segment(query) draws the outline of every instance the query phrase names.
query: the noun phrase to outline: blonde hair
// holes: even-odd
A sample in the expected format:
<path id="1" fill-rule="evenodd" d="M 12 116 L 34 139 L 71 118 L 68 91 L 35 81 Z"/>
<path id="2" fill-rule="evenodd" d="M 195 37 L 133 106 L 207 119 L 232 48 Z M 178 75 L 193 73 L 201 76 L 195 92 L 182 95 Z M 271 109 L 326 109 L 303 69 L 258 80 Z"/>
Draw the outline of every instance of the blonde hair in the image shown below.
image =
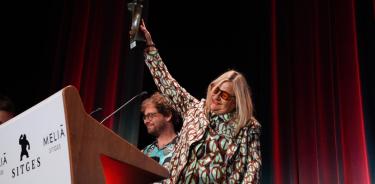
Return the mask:
<path id="1" fill-rule="evenodd" d="M 235 107 L 236 114 L 235 119 L 236 117 L 238 125 L 236 129 L 236 134 L 243 127 L 250 122 L 253 117 L 253 104 L 251 96 L 251 91 L 245 77 L 240 73 L 234 70 L 229 70 L 221 75 L 210 83 L 207 90 L 206 105 L 205 103 L 206 113 L 208 117 L 210 110 L 210 105 L 212 101 L 212 89 L 217 86 L 225 82 L 232 82 L 233 87 L 234 95 L 236 99 L 236 109 Z"/>

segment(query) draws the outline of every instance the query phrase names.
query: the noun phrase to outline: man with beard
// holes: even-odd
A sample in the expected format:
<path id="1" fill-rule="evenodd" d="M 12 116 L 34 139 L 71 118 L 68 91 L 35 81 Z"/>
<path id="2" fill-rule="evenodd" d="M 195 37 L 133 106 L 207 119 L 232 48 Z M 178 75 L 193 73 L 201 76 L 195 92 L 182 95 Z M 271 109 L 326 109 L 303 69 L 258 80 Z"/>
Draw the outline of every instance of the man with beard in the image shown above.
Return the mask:
<path id="1" fill-rule="evenodd" d="M 147 146 L 141 151 L 145 154 L 152 158 L 160 164 L 165 167 L 167 167 L 173 155 L 173 150 L 178 138 L 176 131 L 180 123 L 180 117 L 170 104 L 167 99 L 158 92 L 155 92 L 152 96 L 148 98 L 143 101 L 141 107 L 141 111 L 143 114 L 143 120 L 149 134 L 153 135 L 156 139 L 154 142 Z"/>

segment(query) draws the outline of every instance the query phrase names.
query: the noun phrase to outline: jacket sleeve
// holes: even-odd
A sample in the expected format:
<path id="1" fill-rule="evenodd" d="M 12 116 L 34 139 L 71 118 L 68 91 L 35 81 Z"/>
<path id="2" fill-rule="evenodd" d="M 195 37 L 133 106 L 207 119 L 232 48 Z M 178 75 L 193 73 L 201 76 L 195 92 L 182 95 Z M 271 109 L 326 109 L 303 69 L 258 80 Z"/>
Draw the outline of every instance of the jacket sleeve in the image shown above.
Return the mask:
<path id="1" fill-rule="evenodd" d="M 157 87 L 161 93 L 167 97 L 172 105 L 179 113 L 183 114 L 193 105 L 199 103 L 199 101 L 188 93 L 185 89 L 181 87 L 177 81 L 171 76 L 166 66 L 159 55 L 158 51 L 152 51 L 148 52 L 145 52 L 145 61 L 150 71 L 154 81 Z"/>
<path id="2" fill-rule="evenodd" d="M 248 184 L 259 183 L 260 180 L 261 155 L 259 138 L 260 134 L 260 125 L 255 119 L 252 123 L 242 128 L 238 134 L 236 139 L 237 145 L 233 144 L 228 148 L 227 155 L 230 158 L 227 162 L 227 183 L 239 183 Z"/>
<path id="3" fill-rule="evenodd" d="M 256 123 L 249 129 L 247 137 L 247 146 L 248 152 L 246 160 L 245 171 L 244 177 L 242 183 L 259 183 L 260 181 L 260 174 L 261 160 L 260 139 L 259 141 L 260 133 L 260 125 L 255 119 L 254 123 Z"/>

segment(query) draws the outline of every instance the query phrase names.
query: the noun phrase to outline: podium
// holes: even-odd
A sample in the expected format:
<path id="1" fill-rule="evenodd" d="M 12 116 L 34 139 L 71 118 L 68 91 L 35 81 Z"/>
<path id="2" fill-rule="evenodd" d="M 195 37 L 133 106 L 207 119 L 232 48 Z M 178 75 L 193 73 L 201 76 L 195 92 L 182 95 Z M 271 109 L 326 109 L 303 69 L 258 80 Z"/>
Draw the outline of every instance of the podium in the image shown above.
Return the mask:
<path id="1" fill-rule="evenodd" d="M 106 127 L 87 114 L 83 107 L 80 96 L 76 88 L 72 86 L 68 86 L 36 105 L 10 120 L 0 126 L 0 183 L 60 183 L 64 184 L 69 183 L 79 184 L 110 183 L 150 183 L 159 181 L 167 178 L 169 174 L 167 170 L 152 159 L 146 156 L 139 150 Z"/>

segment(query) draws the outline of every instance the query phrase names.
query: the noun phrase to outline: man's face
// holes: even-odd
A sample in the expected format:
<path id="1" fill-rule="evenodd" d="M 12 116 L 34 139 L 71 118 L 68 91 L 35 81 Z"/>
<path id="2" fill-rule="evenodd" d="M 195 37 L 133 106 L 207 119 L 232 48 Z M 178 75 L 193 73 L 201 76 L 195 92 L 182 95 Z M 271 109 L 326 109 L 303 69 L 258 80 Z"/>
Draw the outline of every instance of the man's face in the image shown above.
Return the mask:
<path id="1" fill-rule="evenodd" d="M 149 104 L 151 105 L 146 106 L 143 116 L 144 123 L 147 128 L 148 133 L 157 137 L 162 133 L 171 117 L 169 117 L 165 116 L 158 112 L 154 105 L 153 105 Z"/>
<path id="2" fill-rule="evenodd" d="M 10 119 L 13 117 L 13 114 L 9 112 L 1 110 L 0 111 L 0 124 L 1 124 Z"/>

